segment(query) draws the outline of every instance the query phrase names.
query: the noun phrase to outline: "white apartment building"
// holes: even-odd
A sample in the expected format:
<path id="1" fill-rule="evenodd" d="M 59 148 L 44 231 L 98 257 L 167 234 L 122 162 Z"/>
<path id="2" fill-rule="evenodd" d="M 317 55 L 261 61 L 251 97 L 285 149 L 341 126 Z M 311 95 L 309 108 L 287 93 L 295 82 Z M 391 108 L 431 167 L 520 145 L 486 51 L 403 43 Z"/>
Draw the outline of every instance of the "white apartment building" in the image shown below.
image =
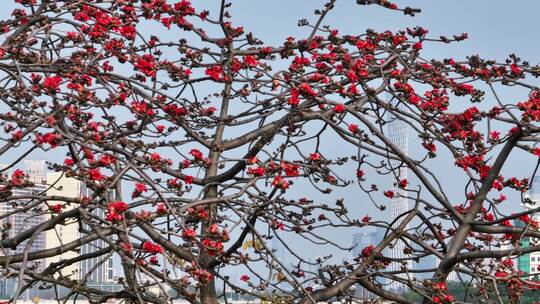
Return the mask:
<path id="1" fill-rule="evenodd" d="M 43 204 L 38 204 L 29 196 L 36 195 L 59 196 L 74 198 L 91 195 L 89 191 L 80 180 L 64 176 L 62 172 L 45 172 L 45 160 L 25 160 L 23 169 L 34 186 L 12 190 L 13 194 L 23 197 L 15 202 L 0 202 L 0 216 L 12 212 L 14 213 L 0 220 L 0 225 L 11 225 L 7 237 L 12 238 L 23 231 L 41 224 L 55 215 L 47 212 L 48 208 Z M 114 263 L 112 258 L 102 262 L 103 257 L 98 257 L 69 265 L 62 269 L 61 275 L 76 280 L 85 279 L 87 285 L 97 288 L 103 287 L 108 290 L 117 290 L 119 286 L 114 285 Z M 72 220 L 40 234 L 30 244 L 30 252 L 58 247 L 76 240 L 82 236 L 79 230 L 79 225 L 76 220 Z M 105 247 L 106 243 L 100 239 L 80 247 L 80 251 L 70 251 L 48 258 L 34 262 L 39 270 L 53 263 L 76 257 L 82 254 L 90 253 Z M 11 295 L 15 293 L 17 284 L 14 278 L 9 279 L 3 278 L 0 272 L 0 295 Z M 0 254 L 6 255 L 22 253 L 28 245 L 28 240 L 18 246 L 15 250 L 0 248 Z M 75 204 L 67 205 L 60 201 L 48 201 L 49 206 L 58 203 L 66 206 L 62 209 L 63 213 L 79 206 Z M 103 210 L 97 210 L 98 216 L 104 216 Z M 23 212 L 15 211 L 22 208 L 29 208 Z"/>
<path id="2" fill-rule="evenodd" d="M 34 183 L 33 186 L 12 190 L 12 195 L 22 197 L 16 201 L 0 203 L 0 215 L 4 215 L 11 214 L 0 220 L 0 225 L 8 225 L 11 227 L 7 231 L 7 238 L 12 238 L 24 231 L 40 224 L 44 222 L 45 218 L 41 205 L 36 205 L 36 200 L 31 197 L 45 194 L 47 187 L 45 183 L 46 179 L 44 172 L 45 161 L 25 161 L 25 172 L 28 176 L 28 180 Z M 10 249 L 0 248 L 3 254 L 9 255 L 14 254 L 22 254 L 27 247 L 30 246 L 30 252 L 45 249 L 46 243 L 45 234 L 42 233 L 33 239 L 31 242 L 27 241 L 22 242 L 16 249 Z M 38 262 L 40 267 L 44 266 L 42 263 Z M 23 212 L 18 210 L 24 210 Z"/>
<path id="3" fill-rule="evenodd" d="M 66 276 L 69 275 L 76 279 L 85 280 L 87 284 L 97 287 L 103 284 L 114 283 L 114 263 L 112 257 L 104 262 L 102 256 L 84 260 L 64 268 L 62 275 Z M 47 174 L 47 184 L 52 186 L 47 193 L 49 196 L 58 195 L 73 198 L 87 196 L 91 196 L 91 191 L 80 181 L 76 179 L 65 177 L 62 172 L 53 172 Z M 79 225 L 75 220 L 56 227 L 56 229 L 47 231 L 47 248 L 53 248 L 76 240 L 83 236 L 79 231 Z M 87 244 L 82 245 L 79 252 L 71 251 L 47 259 L 47 264 L 65 259 L 73 258 L 82 255 L 94 252 L 107 246 L 104 240 L 99 239 Z M 94 214 L 104 219 L 105 215 L 104 210 L 95 210 Z M 66 211 L 79 207 L 73 203 L 62 210 Z M 84 229 L 91 230 L 91 227 L 84 225 Z"/>

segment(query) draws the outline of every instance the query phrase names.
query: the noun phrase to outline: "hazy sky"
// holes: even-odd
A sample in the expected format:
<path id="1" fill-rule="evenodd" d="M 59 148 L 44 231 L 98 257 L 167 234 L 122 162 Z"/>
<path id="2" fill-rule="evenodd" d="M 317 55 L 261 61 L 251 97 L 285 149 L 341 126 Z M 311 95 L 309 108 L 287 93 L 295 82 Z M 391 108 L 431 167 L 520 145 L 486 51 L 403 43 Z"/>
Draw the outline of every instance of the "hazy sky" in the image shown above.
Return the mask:
<path id="1" fill-rule="evenodd" d="M 434 49 L 432 55 L 461 57 L 470 54 L 479 53 L 486 57 L 503 58 L 509 54 L 515 52 L 528 59 L 535 59 L 539 44 L 537 28 L 540 22 L 537 16 L 540 6 L 539 1 L 502 1 L 498 0 L 454 1 L 433 0 L 413 1 L 393 1 L 400 7 L 408 6 L 421 8 L 423 12 L 414 17 L 406 16 L 398 12 L 392 12 L 376 6 L 358 6 L 355 0 L 338 0 L 334 11 L 329 14 L 327 23 L 339 29 L 341 33 L 361 33 L 367 28 L 373 28 L 377 30 L 404 28 L 419 25 L 429 29 L 431 35 L 450 35 L 465 32 L 469 33 L 470 40 L 453 46 L 450 53 L 447 47 Z M 238 0 L 233 2 L 232 10 L 237 19 L 241 20 L 246 29 L 251 30 L 269 43 L 282 41 L 286 37 L 297 32 L 294 28 L 298 19 L 312 17 L 313 10 L 320 7 L 326 1 L 302 0 L 291 1 L 287 0 L 261 1 L 257 0 Z M 194 5 L 201 2 L 218 4 L 219 1 L 193 1 Z"/>
<path id="2" fill-rule="evenodd" d="M 415 17 L 406 16 L 399 12 L 394 12 L 375 6 L 358 6 L 354 0 L 338 0 L 335 8 L 329 15 L 325 23 L 339 29 L 341 34 L 361 34 L 369 27 L 381 31 L 387 29 L 394 30 L 417 26 L 422 26 L 430 31 L 429 35 L 436 37 L 443 35 L 450 36 L 467 32 L 470 39 L 457 43 L 448 44 L 424 43 L 423 58 L 450 58 L 462 59 L 469 55 L 479 54 L 484 58 L 495 59 L 501 62 L 514 52 L 523 59 L 535 64 L 539 61 L 540 40 L 538 31 L 540 20 L 536 15 L 540 8 L 540 1 L 432 1 L 394 1 L 400 7 L 408 6 L 420 8 L 422 12 Z M 251 31 L 268 44 L 280 44 L 288 36 L 305 37 L 305 29 L 299 29 L 296 25 L 298 19 L 305 18 L 313 20 L 313 10 L 322 6 L 326 1 L 301 0 L 295 1 L 278 0 L 274 1 L 239 0 L 233 2 L 232 12 L 234 21 L 242 24 L 247 31 Z M 440 177 L 450 197 L 462 200 L 464 192 L 459 173 L 461 169 L 456 168 L 451 159 L 438 158 L 437 162 L 432 162 L 432 168 Z M 527 177 L 531 172 L 531 168 L 534 164 L 534 158 L 516 152 L 511 155 L 509 162 L 503 170 L 505 176 Z M 504 103 L 516 103 L 522 101 L 529 92 L 521 90 L 504 90 L 499 93 Z M 508 192 L 509 200 L 503 209 L 515 211 L 520 210 L 518 193 Z M 410 138 L 410 153 L 414 155 L 420 144 L 412 133 Z M 485 102 L 477 107 L 483 108 L 492 106 L 493 99 L 487 93 Z M 218 5 L 218 1 L 204 1 L 207 7 Z M 376 212 L 368 206 L 363 205 L 362 212 Z"/>

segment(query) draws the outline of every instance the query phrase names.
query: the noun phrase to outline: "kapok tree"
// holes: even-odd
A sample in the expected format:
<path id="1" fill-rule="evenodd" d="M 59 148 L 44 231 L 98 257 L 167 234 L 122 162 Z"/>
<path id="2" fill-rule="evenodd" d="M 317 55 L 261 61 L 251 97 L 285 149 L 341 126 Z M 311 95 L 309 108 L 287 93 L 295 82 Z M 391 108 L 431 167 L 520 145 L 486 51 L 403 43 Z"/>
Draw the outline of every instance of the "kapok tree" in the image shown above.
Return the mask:
<path id="1" fill-rule="evenodd" d="M 179 297 L 194 303 L 217 303 L 227 290 L 274 302 L 313 303 L 330 299 L 354 299 L 357 285 L 392 302 L 412 303 L 399 292 L 388 287 L 388 282 L 396 282 L 420 294 L 426 302 L 447 303 L 455 301 L 445 282 L 450 274 L 457 274 L 476 300 L 501 299 L 501 285 L 508 290 L 510 301 L 517 301 L 524 290 L 538 286 L 527 273 L 516 272 L 512 258 L 540 250 L 540 245 L 520 246 L 522 238 L 540 238 L 534 208 L 523 212 L 505 212 L 504 204 L 519 205 L 519 201 L 507 202 L 504 193 L 524 193 L 530 187 L 528 178 L 502 175 L 510 154 L 530 155 L 530 167 L 535 169 L 540 116 L 540 90 L 526 80 L 538 76 L 539 68 L 512 56 L 503 62 L 479 58 L 428 60 L 421 55 L 425 43 L 449 43 L 465 39 L 467 35 L 433 38 L 421 27 L 398 31 L 342 33 L 325 24 L 324 18 L 333 9 L 335 0 L 321 6 L 312 21 L 300 20 L 306 36 L 288 38 L 280 45 L 267 45 L 230 18 L 230 1 L 220 1 L 212 11 L 201 10 L 187 0 L 175 1 L 155 0 L 79 1 L 15 0 L 17 7 L 8 19 L 0 22 L 2 162 L 8 162 L 0 181 L 1 201 L 13 210 L 0 216 L 4 220 L 16 213 L 48 214 L 46 221 L 11 238 L 2 237 L 0 263 L 4 273 L 19 277 L 17 296 L 34 285 L 50 289 L 67 288 L 70 292 L 57 298 L 85 297 L 96 303 L 122 298 L 130 303 L 164 303 Z M 34 186 L 17 164 L 28 155 L 48 160 L 49 169 L 81 181 L 90 191 L 88 196 L 74 198 L 42 193 L 18 196 L 16 191 Z M 87 274 L 67 273 L 62 270 L 81 261 L 112 256 L 119 261 L 119 292 L 90 287 Z M 9 250 L 30 245 L 37 235 L 76 222 L 81 237 L 56 247 L 16 254 Z M 359 256 L 343 261 L 350 250 L 351 233 L 367 231 L 375 227 L 386 231 L 383 241 L 360 249 Z M 28 271 L 28 263 L 72 251 L 97 240 L 104 240 L 102 249 Z M 404 152 L 388 137 L 387 124 L 401 120 L 413 134 L 413 153 Z M 408 197 L 412 208 L 393 219 L 367 210 L 385 209 L 394 197 Z M 433 166 L 434 161 L 447 164 L 463 185 L 461 193 L 448 193 L 449 184 L 439 181 L 450 173 Z M 380 1 L 358 1 L 358 5 L 374 5 L 413 16 L 418 10 Z M 529 99 L 502 101 L 496 92 L 507 87 L 520 88 Z M 415 262 L 430 255 L 441 261 L 436 269 L 417 268 Z M 312 259 L 314 252 L 301 248 L 307 242 L 318 251 L 331 250 L 335 254 Z M 394 258 L 387 251 L 401 241 L 405 245 L 402 258 Z M 271 243 L 278 243 L 291 257 L 283 261 Z M 430 280 L 414 279 L 418 273 L 433 274 Z M 409 181 L 399 175 L 405 167 L 409 173 Z M 400 190 L 392 191 L 391 178 Z"/>

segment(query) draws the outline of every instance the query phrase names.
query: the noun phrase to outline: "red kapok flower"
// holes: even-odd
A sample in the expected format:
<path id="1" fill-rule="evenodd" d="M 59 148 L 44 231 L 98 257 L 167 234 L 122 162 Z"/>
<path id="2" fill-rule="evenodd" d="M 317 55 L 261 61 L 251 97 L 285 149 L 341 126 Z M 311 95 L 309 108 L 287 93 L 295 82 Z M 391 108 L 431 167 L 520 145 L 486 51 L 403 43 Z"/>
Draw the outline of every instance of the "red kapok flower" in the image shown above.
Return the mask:
<path id="1" fill-rule="evenodd" d="M 208 116 L 210 116 L 214 114 L 217 110 L 217 108 L 212 106 L 213 107 L 209 107 L 202 110 L 202 114 Z"/>
<path id="2" fill-rule="evenodd" d="M 116 160 L 117 159 L 113 156 L 105 154 L 103 154 L 99 159 L 99 163 L 104 166 L 108 166 L 115 162 Z"/>
<path id="3" fill-rule="evenodd" d="M 138 193 L 142 193 L 148 191 L 148 188 L 146 188 L 146 185 L 142 183 L 138 183 L 136 184 L 135 185 L 135 191 L 140 192 Z"/>
<path id="4" fill-rule="evenodd" d="M 135 39 L 136 35 L 136 30 L 134 26 L 128 25 L 126 26 L 120 27 L 119 32 L 122 36 L 129 40 L 131 40 Z"/>
<path id="5" fill-rule="evenodd" d="M 62 81 L 62 78 L 59 76 L 46 77 L 43 83 L 43 87 L 47 90 L 53 93 L 59 92 L 58 91 L 59 87 Z"/>
<path id="6" fill-rule="evenodd" d="M 248 55 L 243 57 L 243 62 L 246 66 L 251 67 L 255 67 L 260 63 L 257 61 L 257 57 L 252 55 Z"/>
<path id="7" fill-rule="evenodd" d="M 287 189 L 289 186 L 289 182 L 282 177 L 283 176 L 277 175 L 272 182 L 272 185 L 280 189 Z"/>
<path id="8" fill-rule="evenodd" d="M 109 211 L 122 212 L 126 211 L 129 207 L 130 206 L 126 203 L 121 201 L 116 201 L 108 204 Z"/>
<path id="9" fill-rule="evenodd" d="M 437 290 L 444 291 L 448 290 L 448 288 L 446 282 L 442 281 L 438 281 L 440 282 L 436 282 L 433 286 L 433 288 Z"/>
<path id="10" fill-rule="evenodd" d="M 148 191 L 148 190 L 145 184 L 141 183 L 136 183 L 135 188 L 132 194 L 132 198 L 134 198 L 138 197 L 143 193 Z"/>
<path id="11" fill-rule="evenodd" d="M 501 133 L 497 131 L 491 131 L 489 134 L 491 140 L 496 141 L 498 141 L 500 139 L 500 135 Z"/>
<path id="12" fill-rule="evenodd" d="M 108 208 L 108 213 L 105 219 L 111 222 L 116 222 L 120 221 L 124 219 L 122 213 L 127 210 L 129 206 L 125 202 L 119 201 L 115 201 L 117 202 L 113 202 L 109 203 Z"/>
<path id="13" fill-rule="evenodd" d="M 454 302 L 455 300 L 454 296 L 450 294 L 446 294 L 445 296 L 444 294 L 444 300 L 449 303 Z"/>
<path id="14" fill-rule="evenodd" d="M 56 204 L 51 206 L 50 207 L 51 212 L 56 213 L 60 213 L 62 209 L 62 205 L 60 204 Z"/>
<path id="15" fill-rule="evenodd" d="M 507 272 L 503 271 L 498 271 L 495 273 L 495 277 L 499 278 L 506 277 L 508 275 Z"/>
<path id="16" fill-rule="evenodd" d="M 121 242 L 120 245 L 123 251 L 128 252 L 126 253 L 131 253 L 132 249 L 132 245 L 129 243 L 125 242 Z"/>
<path id="17" fill-rule="evenodd" d="M 363 257 L 367 257 L 371 256 L 373 251 L 376 248 L 372 245 L 369 245 L 367 246 L 361 250 L 361 254 Z"/>
<path id="18" fill-rule="evenodd" d="M 162 215 L 167 213 L 167 205 L 164 203 L 158 203 L 157 206 L 157 210 L 156 210 L 158 214 Z"/>
<path id="19" fill-rule="evenodd" d="M 147 240 L 142 245 L 142 250 L 148 253 L 153 254 L 157 254 L 162 253 L 164 252 L 163 248 L 159 245 Z"/>
<path id="20" fill-rule="evenodd" d="M 191 239 L 196 237 L 197 235 L 196 231 L 194 229 L 190 228 L 187 228 L 183 230 L 182 236 L 185 238 Z"/>
<path id="21" fill-rule="evenodd" d="M 157 256 L 151 256 L 149 260 L 150 263 L 156 265 L 160 264 L 159 263 L 158 258 Z"/>
<path id="22" fill-rule="evenodd" d="M 395 194 L 394 193 L 393 191 L 389 190 L 387 191 L 386 191 L 383 193 L 386 197 L 393 198 Z"/>
<path id="23" fill-rule="evenodd" d="M 288 177 L 292 177 L 299 176 L 300 172 L 299 171 L 299 165 L 295 164 L 281 163 L 280 166 L 283 171 L 284 171 L 286 176 Z"/>
<path id="24" fill-rule="evenodd" d="M 89 170 L 89 175 L 90 179 L 95 181 L 99 181 L 105 178 L 105 176 L 101 173 L 99 168 L 94 168 Z"/>
<path id="25" fill-rule="evenodd" d="M 61 140 L 61 136 L 59 134 L 52 132 L 48 132 L 50 133 L 42 134 L 44 135 L 38 134 L 36 135 L 36 139 L 39 144 L 49 144 L 51 148 L 56 148 Z"/>
<path id="26" fill-rule="evenodd" d="M 24 182 L 25 174 L 22 170 L 18 169 L 12 173 L 10 183 L 15 186 L 19 186 L 23 184 Z"/>
<path id="27" fill-rule="evenodd" d="M 519 66 L 515 64 L 511 64 L 510 66 L 511 72 L 514 76 L 522 76 L 520 75 L 524 72 L 523 71 Z"/>
<path id="28" fill-rule="evenodd" d="M 406 188 L 408 184 L 408 183 L 407 179 L 404 179 L 400 180 L 398 184 L 400 188 Z"/>
<path id="29" fill-rule="evenodd" d="M 204 156 L 202 152 L 197 149 L 192 149 L 190 152 L 191 155 L 196 159 L 200 160 L 204 158 Z"/>
<path id="30" fill-rule="evenodd" d="M 255 167 L 251 167 L 247 169 L 248 174 L 255 176 L 264 176 L 265 172 L 264 168 L 259 166 Z"/>
<path id="31" fill-rule="evenodd" d="M 337 104 L 339 105 L 335 105 L 333 111 L 337 113 L 343 113 L 347 110 L 346 109 L 345 105 L 341 104 Z"/>
<path id="32" fill-rule="evenodd" d="M 298 89 L 294 88 L 292 88 L 290 92 L 290 96 L 288 100 L 288 104 L 292 106 L 296 106 L 298 105 L 300 101 L 299 97 L 300 95 Z"/>
<path id="33" fill-rule="evenodd" d="M 151 77 L 155 77 L 156 75 L 156 68 L 157 68 L 154 56 L 150 54 L 145 54 L 141 57 L 137 58 L 137 59 L 134 66 L 138 70 L 147 76 Z"/>
<path id="34" fill-rule="evenodd" d="M 359 129 L 358 130 L 358 125 L 354 124 L 351 124 L 348 126 L 348 130 L 353 133 L 357 133 Z"/>
<path id="35" fill-rule="evenodd" d="M 214 223 L 215 224 L 213 224 L 208 228 L 208 232 L 212 234 L 217 234 L 219 231 L 219 227 L 218 225 Z"/>
<path id="36" fill-rule="evenodd" d="M 183 160 L 181 163 L 182 167 L 184 168 L 188 168 L 192 163 L 191 161 L 186 159 L 187 160 Z"/>
<path id="37" fill-rule="evenodd" d="M 205 74 L 215 81 L 220 81 L 224 79 L 225 78 L 223 69 L 221 65 L 216 65 L 209 67 L 206 69 Z"/>
<path id="38" fill-rule="evenodd" d="M 192 184 L 193 182 L 193 176 L 187 175 L 184 178 L 184 182 L 187 184 Z"/>
<path id="39" fill-rule="evenodd" d="M 140 258 L 136 260 L 137 265 L 144 267 L 147 266 L 147 262 L 144 259 Z"/>
<path id="40" fill-rule="evenodd" d="M 321 156 L 319 153 L 312 153 L 310 154 L 310 158 L 312 161 L 316 161 L 321 160 L 322 157 Z"/>
<path id="41" fill-rule="evenodd" d="M 23 136 L 23 132 L 20 130 L 18 130 L 14 132 L 13 131 L 11 139 L 16 142 L 21 140 Z"/>

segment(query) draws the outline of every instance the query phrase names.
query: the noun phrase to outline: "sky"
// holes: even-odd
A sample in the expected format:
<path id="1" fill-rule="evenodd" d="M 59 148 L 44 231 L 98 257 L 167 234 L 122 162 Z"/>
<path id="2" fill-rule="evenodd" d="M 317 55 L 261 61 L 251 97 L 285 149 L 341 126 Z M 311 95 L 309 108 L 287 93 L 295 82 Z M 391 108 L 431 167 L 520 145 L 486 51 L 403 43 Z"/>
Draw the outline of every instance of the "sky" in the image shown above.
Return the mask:
<path id="1" fill-rule="evenodd" d="M 427 28 L 432 35 L 450 35 L 465 32 L 469 33 L 470 40 L 451 47 L 451 55 L 458 57 L 478 53 L 491 58 L 502 58 L 514 52 L 530 60 L 534 59 L 540 43 L 537 31 L 539 21 L 536 15 L 540 6 L 539 1 L 515 1 L 511 2 L 498 0 L 456 1 L 435 1 L 431 0 L 403 1 L 393 1 L 400 7 L 410 6 L 422 9 L 422 12 L 414 17 L 406 16 L 399 12 L 392 12 L 377 6 L 358 6 L 354 0 L 339 0 L 334 10 L 328 14 L 327 24 L 339 29 L 341 33 L 362 33 L 367 27 L 378 30 L 391 29 L 403 29 L 417 25 Z M 272 1 L 246 0 L 235 0 L 232 7 L 233 15 L 242 22 L 246 29 L 251 30 L 268 43 L 282 41 L 286 37 L 294 34 L 294 28 L 298 19 L 311 17 L 313 10 L 322 6 L 326 1 L 300 0 L 295 1 L 279 0 Z M 446 46 L 433 50 L 432 56 L 449 56 L 449 51 Z M 207 3 L 213 2 L 217 5 L 219 1 L 203 1 Z M 519 3 L 519 5 L 512 5 L 508 3 Z"/>
<path id="2" fill-rule="evenodd" d="M 468 33 L 469 39 L 465 41 L 448 45 L 440 44 L 424 44 L 424 58 L 445 58 L 452 57 L 460 59 L 470 55 L 479 54 L 483 57 L 502 61 L 510 54 L 514 53 L 523 59 L 535 64 L 539 61 L 540 39 L 538 31 L 540 27 L 540 18 L 536 17 L 540 9 L 540 1 L 526 0 L 521 1 L 483 0 L 468 1 L 462 0 L 439 0 L 393 1 L 400 7 L 408 6 L 423 9 L 416 17 L 405 16 L 400 12 L 394 12 L 374 6 L 358 6 L 355 0 L 338 0 L 335 8 L 328 16 L 324 23 L 340 30 L 340 34 L 361 34 L 369 27 L 379 31 L 388 30 L 404 29 L 408 27 L 421 26 L 430 30 L 429 35 L 437 37 L 441 35 L 451 36 L 455 34 Z M 313 11 L 321 7 L 327 1 L 309 0 L 235 0 L 231 9 L 234 23 L 244 26 L 246 31 L 251 31 L 268 45 L 280 45 L 288 36 L 305 37 L 306 30 L 296 26 L 298 20 L 304 18 L 313 20 Z M 510 160 L 511 167 L 504 167 L 503 173 L 511 175 L 526 176 L 530 173 L 530 158 L 526 159 L 513 154 Z M 441 177 L 448 190 L 463 195 L 463 189 L 452 174 Z M 500 95 L 506 103 L 516 103 L 523 100 L 525 91 L 517 92 L 509 90 Z M 192 0 L 196 8 L 204 7 L 214 11 L 218 10 L 220 1 L 214 0 Z M 11 1 L 3 0 L 0 6 L 0 20 L 8 16 L 12 8 Z M 452 162 L 433 164 L 433 171 L 444 172 L 449 166 L 453 168 Z M 371 206 L 357 207 L 358 212 L 370 213 L 376 212 Z M 515 202 L 508 209 L 514 211 L 520 211 L 519 203 Z M 415 138 L 411 136 L 411 153 L 415 153 L 415 142 Z M 344 244 L 350 244 L 351 236 L 347 235 Z M 514 195 L 511 199 L 519 198 Z M 342 236 L 333 235 L 338 238 Z"/>
<path id="3" fill-rule="evenodd" d="M 340 30 L 340 34 L 359 34 L 370 28 L 380 31 L 402 29 L 409 27 L 421 26 L 429 30 L 429 35 L 434 37 L 458 35 L 462 33 L 468 33 L 469 39 L 461 42 L 449 44 L 424 43 L 423 58 L 452 58 L 463 59 L 467 56 L 478 54 L 482 57 L 502 61 L 513 53 L 535 65 L 539 61 L 540 39 L 538 31 L 540 20 L 536 16 L 540 8 L 540 1 L 489 1 L 485 0 L 473 1 L 435 1 L 431 0 L 407 1 L 393 1 L 400 7 L 410 6 L 423 10 L 414 17 L 406 16 L 399 12 L 394 12 L 375 6 L 358 6 L 354 0 L 337 1 L 335 8 L 323 23 Z M 313 20 L 313 9 L 321 8 L 325 1 L 302 0 L 294 1 L 279 0 L 273 1 L 235 0 L 231 9 L 234 21 L 240 22 L 247 31 L 251 31 L 259 38 L 268 44 L 281 44 L 286 37 L 293 36 L 301 37 L 306 35 L 306 30 L 296 26 L 298 20 L 302 18 Z M 437 158 L 437 162 L 431 162 L 430 168 L 439 175 L 449 196 L 455 198 L 464 198 L 463 185 L 457 174 L 458 170 L 450 159 Z M 512 153 L 508 163 L 502 172 L 506 176 L 529 177 L 534 159 L 517 152 Z M 504 103 L 516 103 L 525 99 L 528 92 L 524 90 L 504 90 L 499 93 Z M 502 208 L 510 212 L 521 211 L 519 193 L 509 193 L 509 202 Z M 387 215 L 364 203 L 357 211 L 373 214 L 375 218 Z M 410 154 L 419 152 L 419 140 L 410 134 Z M 346 196 L 353 197 L 351 190 L 344 190 Z M 208 5 L 218 5 L 218 1 L 212 2 L 204 2 Z M 486 103 L 490 105 L 493 101 L 486 97 Z"/>
<path id="4" fill-rule="evenodd" d="M 537 17 L 537 13 L 540 9 L 540 1 L 521 1 L 517 2 L 480 0 L 476 1 L 394 1 L 400 7 L 410 6 L 423 10 L 414 17 L 406 16 L 399 12 L 394 12 L 375 6 L 358 6 L 354 0 L 338 0 L 334 9 L 329 14 L 323 23 L 340 30 L 340 34 L 362 34 L 368 27 L 380 31 L 387 30 L 403 30 L 408 27 L 421 26 L 429 30 L 429 35 L 436 37 L 457 35 L 467 32 L 470 39 L 457 43 L 447 44 L 424 43 L 423 55 L 426 58 L 450 58 L 463 59 L 467 56 L 479 54 L 483 57 L 503 61 L 512 53 L 534 64 L 538 62 L 538 53 L 540 42 L 538 31 L 540 21 Z M 268 45 L 281 44 L 288 36 L 305 37 L 307 29 L 296 26 L 299 19 L 314 20 L 313 11 L 321 8 L 326 1 L 302 0 L 291 1 L 283 0 L 266 1 L 250 0 L 235 0 L 230 10 L 233 16 L 233 23 L 244 26 L 246 32 L 251 31 Z M 449 158 L 441 157 L 430 163 L 430 167 L 440 178 L 448 195 L 458 203 L 462 202 L 465 195 L 462 176 Z M 351 207 L 351 214 L 369 214 L 374 218 L 387 218 L 390 208 L 385 212 L 378 211 L 368 202 L 357 198 L 357 190 L 349 186 L 337 196 L 344 196 Z M 534 159 L 519 153 L 512 153 L 507 166 L 501 172 L 506 176 L 529 177 Z M 505 103 L 516 103 L 523 100 L 528 92 L 522 91 L 505 90 L 498 93 Z M 506 193 L 510 200 L 501 208 L 509 212 L 517 212 L 522 210 L 519 193 Z M 327 236 L 346 246 L 351 244 L 351 233 L 329 232 Z M 420 141 L 410 132 L 409 139 L 411 156 L 420 151 Z M 194 5 L 203 5 L 212 10 L 218 9 L 219 1 L 193 1 Z M 315 252 L 319 255 L 336 252 L 329 248 L 322 251 L 319 247 Z M 383 185 L 392 182 L 383 178 L 373 181 Z M 307 195 L 318 195 L 308 189 L 299 189 Z M 487 99 L 485 103 L 489 104 L 494 101 Z M 341 253 L 344 258 L 348 253 Z M 335 256 L 340 259 L 340 253 Z"/>

